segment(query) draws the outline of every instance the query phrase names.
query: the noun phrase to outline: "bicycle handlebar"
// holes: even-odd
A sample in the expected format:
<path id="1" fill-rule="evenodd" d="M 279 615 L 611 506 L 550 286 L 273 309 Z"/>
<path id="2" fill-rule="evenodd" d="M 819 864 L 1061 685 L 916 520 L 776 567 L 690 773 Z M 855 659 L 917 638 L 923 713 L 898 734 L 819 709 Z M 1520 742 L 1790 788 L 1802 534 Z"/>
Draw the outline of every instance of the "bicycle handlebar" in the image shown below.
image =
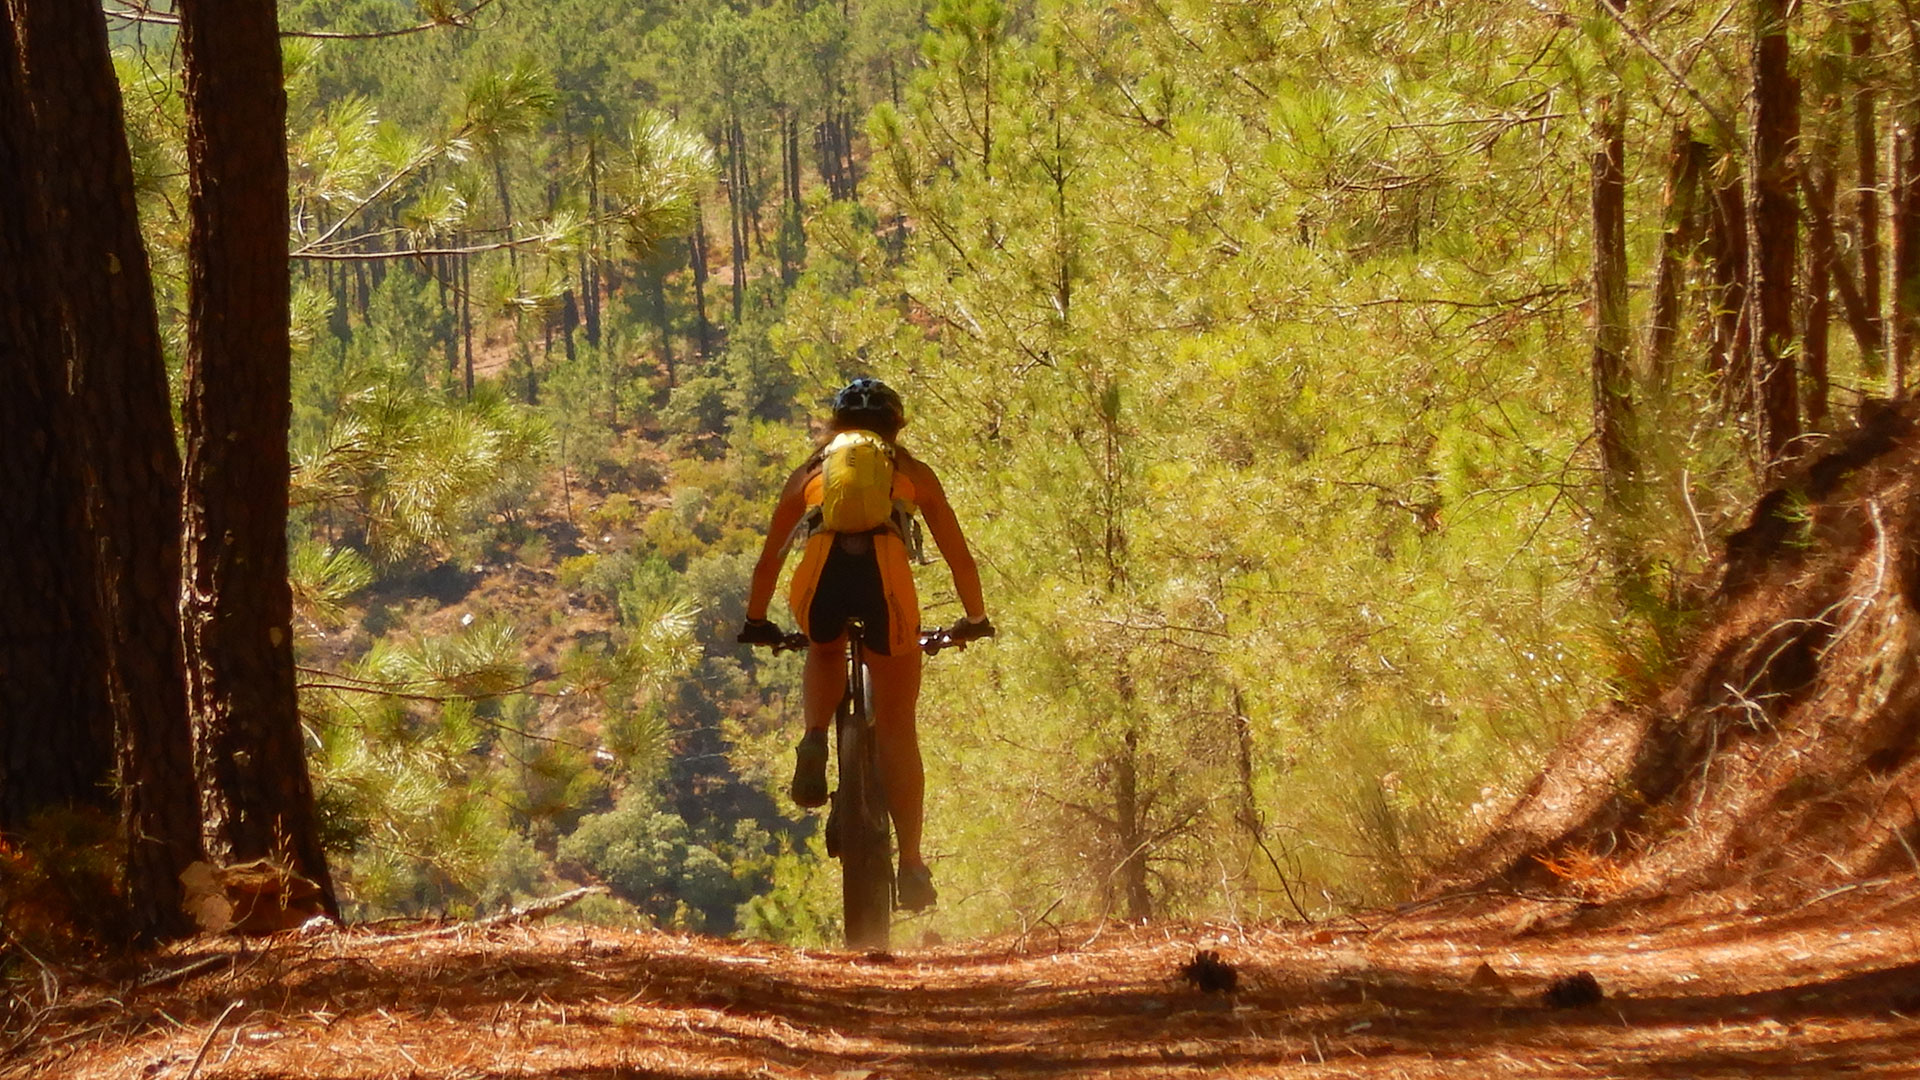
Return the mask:
<path id="1" fill-rule="evenodd" d="M 946 628 L 922 628 L 919 633 L 919 648 L 929 656 L 950 648 L 964 650 L 971 642 L 967 640 L 956 640 Z M 810 640 L 804 633 L 794 632 L 783 636 L 780 641 L 769 643 L 754 643 L 754 647 L 766 647 L 777 653 L 802 650 L 808 647 Z"/>
<path id="2" fill-rule="evenodd" d="M 804 650 L 809 644 L 809 638 L 804 633 L 794 632 L 783 636 L 780 642 L 765 644 L 775 653 Z M 761 647 L 757 642 L 755 647 Z"/>

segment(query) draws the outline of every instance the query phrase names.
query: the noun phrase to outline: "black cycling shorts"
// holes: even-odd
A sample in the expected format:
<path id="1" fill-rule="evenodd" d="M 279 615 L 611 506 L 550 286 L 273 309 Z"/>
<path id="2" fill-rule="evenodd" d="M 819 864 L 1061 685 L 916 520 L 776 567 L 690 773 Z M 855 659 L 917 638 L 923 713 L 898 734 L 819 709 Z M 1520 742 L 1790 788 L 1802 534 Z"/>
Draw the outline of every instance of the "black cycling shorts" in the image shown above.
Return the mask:
<path id="1" fill-rule="evenodd" d="M 863 641 L 865 649 L 881 655 L 889 655 L 890 630 L 888 605 L 877 558 L 870 538 L 855 534 L 837 538 L 827 555 L 808 614 L 808 623 L 811 640 L 824 643 L 836 640 L 845 632 L 849 621 L 857 619 L 864 624 Z M 854 554 L 845 549 L 865 547 L 864 553 Z"/>

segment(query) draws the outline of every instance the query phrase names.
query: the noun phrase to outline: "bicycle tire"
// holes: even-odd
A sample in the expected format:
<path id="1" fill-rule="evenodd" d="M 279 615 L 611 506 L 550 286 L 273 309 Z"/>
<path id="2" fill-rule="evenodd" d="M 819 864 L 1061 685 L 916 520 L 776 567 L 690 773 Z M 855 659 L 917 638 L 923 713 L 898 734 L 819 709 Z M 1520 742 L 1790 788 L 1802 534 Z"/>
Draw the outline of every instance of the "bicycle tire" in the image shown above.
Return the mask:
<path id="1" fill-rule="evenodd" d="M 838 738 L 839 790 L 836 794 L 839 857 L 841 862 L 845 941 L 848 947 L 883 950 L 889 947 L 894 878 L 889 815 L 879 775 L 871 718 L 871 697 L 856 644 L 849 665 L 849 694 L 836 718 Z"/>

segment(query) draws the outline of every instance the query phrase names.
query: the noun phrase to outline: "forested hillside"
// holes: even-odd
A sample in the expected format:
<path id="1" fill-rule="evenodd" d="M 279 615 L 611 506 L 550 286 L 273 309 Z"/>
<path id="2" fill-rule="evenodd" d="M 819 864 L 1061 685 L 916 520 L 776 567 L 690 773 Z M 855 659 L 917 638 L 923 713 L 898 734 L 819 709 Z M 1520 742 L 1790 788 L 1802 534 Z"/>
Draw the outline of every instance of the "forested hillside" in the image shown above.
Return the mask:
<path id="1" fill-rule="evenodd" d="M 772 498 L 816 441 L 826 399 L 852 375 L 880 375 L 907 399 L 906 444 L 938 470 L 982 565 L 997 640 L 929 663 L 920 726 L 928 757 L 928 847 L 943 901 L 912 930 L 955 937 L 1096 917 L 1312 917 L 1400 899 L 1514 802 L 1576 716 L 1650 693 L 1680 660 L 1750 503 L 1874 399 L 1906 396 L 1920 299 L 1920 152 L 1910 135 L 1920 42 L 1904 7 L 1886 2 L 1257 4 L 1191 2 L 291 0 L 280 3 L 291 291 L 289 554 L 299 715 L 318 834 L 346 918 L 480 914 L 592 880 L 612 891 L 575 909 L 585 919 L 817 943 L 835 938 L 839 896 L 815 817 L 786 800 L 801 669 L 733 644 Z M 199 231 L 190 4 L 104 3 L 163 355 L 192 468 Z M 0 819 L 22 926 L 118 873 L 49 856 L 113 830 L 99 763 L 87 813 L 23 796 L 31 758 L 6 748 Z M 928 623 L 960 615 L 944 566 L 919 568 Z M 28 686 L 0 717 L 0 749 L 30 742 Z M 35 0 L 7 0 L 8 49 L 28 56 Z M 4 104 L 26 117 L 37 67 L 20 60 Z M 5 613 L 23 641 L 47 609 L 17 598 Z M 0 297 L 28 312 L 32 275 L 13 275 Z M 9 447 L 8 477 L 53 467 Z"/>

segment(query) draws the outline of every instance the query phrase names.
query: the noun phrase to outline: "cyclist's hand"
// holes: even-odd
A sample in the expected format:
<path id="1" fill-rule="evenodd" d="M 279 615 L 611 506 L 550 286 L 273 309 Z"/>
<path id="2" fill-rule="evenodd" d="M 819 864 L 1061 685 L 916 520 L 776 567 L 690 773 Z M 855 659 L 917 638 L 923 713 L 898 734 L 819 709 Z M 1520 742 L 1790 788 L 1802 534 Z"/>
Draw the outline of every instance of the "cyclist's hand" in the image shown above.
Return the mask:
<path id="1" fill-rule="evenodd" d="M 736 641 L 742 644 L 772 646 L 782 644 L 785 636 L 777 625 L 770 620 L 764 619 L 747 619 L 736 637 Z"/>
<path id="2" fill-rule="evenodd" d="M 988 616 L 982 615 L 977 619 L 963 617 L 952 625 L 946 632 L 946 637 L 954 644 L 961 645 L 974 640 L 995 636 L 995 629 Z"/>

